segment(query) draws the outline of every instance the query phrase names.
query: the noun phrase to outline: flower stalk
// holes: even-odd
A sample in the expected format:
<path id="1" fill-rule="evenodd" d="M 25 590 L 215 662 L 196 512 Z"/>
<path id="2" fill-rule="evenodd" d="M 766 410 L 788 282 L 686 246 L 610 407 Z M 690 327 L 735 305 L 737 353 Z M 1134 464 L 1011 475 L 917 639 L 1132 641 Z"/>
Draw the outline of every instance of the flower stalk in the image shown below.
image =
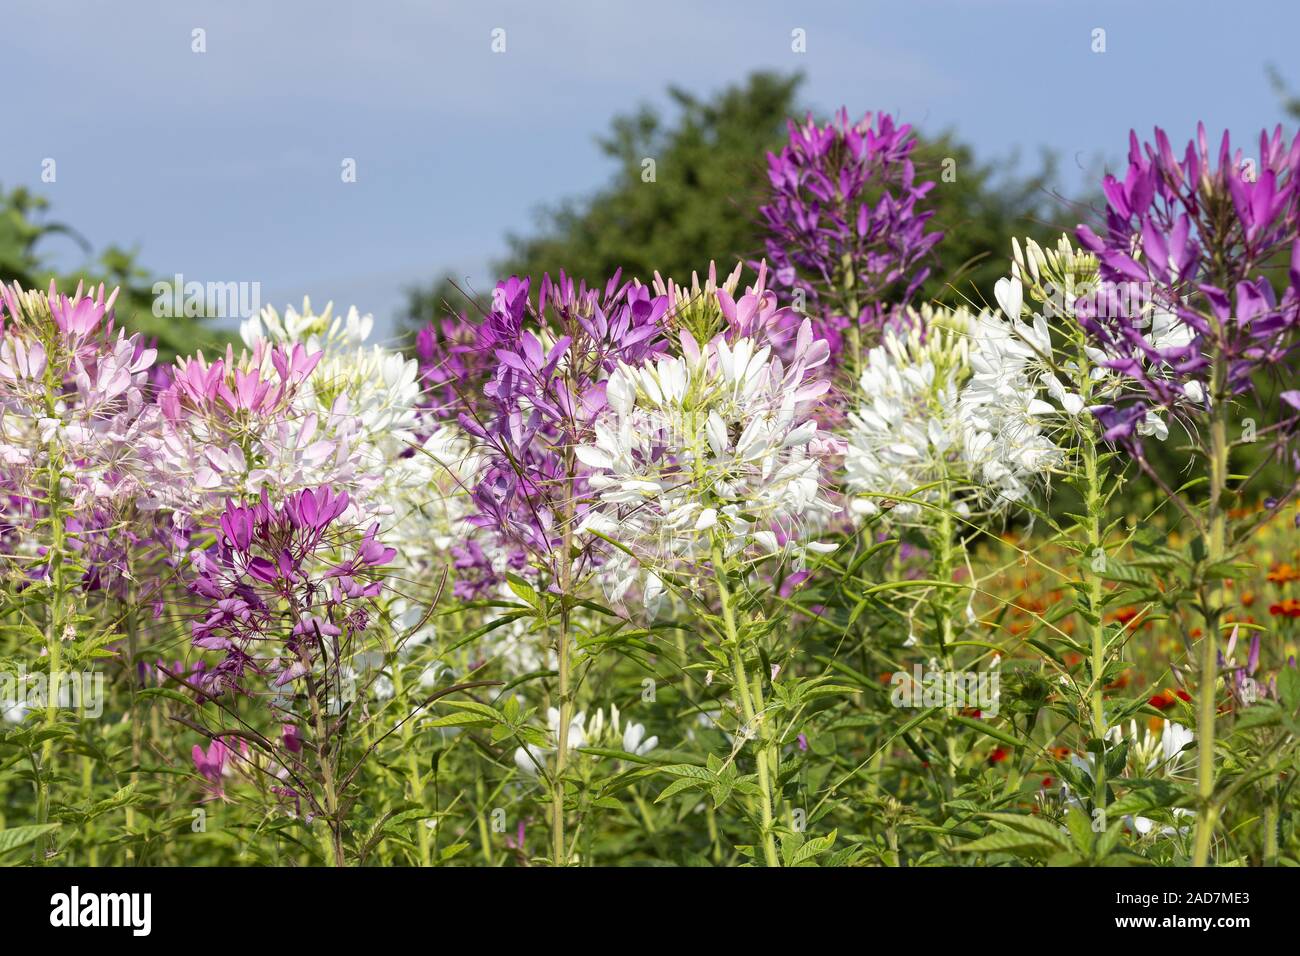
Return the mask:
<path id="1" fill-rule="evenodd" d="M 762 714 L 756 709 L 737 626 L 730 592 L 726 582 L 726 567 L 720 547 L 715 543 L 713 550 L 714 575 L 717 586 L 725 633 L 731 655 L 735 688 L 744 721 L 740 736 L 749 740 L 753 734 L 757 736 L 756 761 L 759 791 L 759 809 L 764 860 L 768 867 L 780 867 L 773 827 L 773 804 L 766 729 Z M 755 687 L 760 694 L 759 699 L 761 707 L 761 688 Z"/>

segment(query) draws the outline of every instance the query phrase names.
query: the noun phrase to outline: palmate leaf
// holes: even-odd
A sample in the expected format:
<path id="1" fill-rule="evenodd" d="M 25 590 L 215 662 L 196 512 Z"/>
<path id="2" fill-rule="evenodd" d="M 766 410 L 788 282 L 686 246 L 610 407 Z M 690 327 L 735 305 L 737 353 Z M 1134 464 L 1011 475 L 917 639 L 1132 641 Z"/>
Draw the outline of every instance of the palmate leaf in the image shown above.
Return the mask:
<path id="1" fill-rule="evenodd" d="M 679 778 L 670 784 L 656 797 L 655 803 L 660 803 L 679 793 L 696 788 L 711 788 L 723 781 L 719 774 L 709 769 L 691 764 L 677 764 L 658 768 L 660 772 L 668 773 Z"/>
<path id="2" fill-rule="evenodd" d="M 1054 844 L 1057 849 L 1068 849 L 1070 845 L 1067 835 L 1057 826 L 1038 816 L 999 812 L 980 814 L 985 818 L 1017 831 L 1034 836 L 1049 843 Z"/>
<path id="3" fill-rule="evenodd" d="M 1103 570 L 1099 572 L 1099 576 L 1103 579 L 1131 585 L 1140 592 L 1150 590 L 1152 586 L 1151 569 L 1141 567 L 1132 562 L 1121 562 L 1112 559 L 1107 561 Z"/>
<path id="4" fill-rule="evenodd" d="M 709 786 L 709 782 L 691 778 L 679 778 L 663 790 L 655 799 L 656 804 L 661 803 L 679 793 L 698 788 Z"/>
<path id="5" fill-rule="evenodd" d="M 1059 851 L 1059 847 L 1055 844 L 1028 833 L 1012 831 L 1004 831 L 986 836 L 973 842 L 955 848 L 958 853 L 982 853 L 1005 852 L 1021 855 L 1045 857 Z"/>
<path id="6" fill-rule="evenodd" d="M 0 854 L 22 847 L 60 828 L 61 824 L 57 823 L 47 823 L 0 829 Z"/>
<path id="7" fill-rule="evenodd" d="M 798 866 L 812 863 L 817 857 L 830 850 L 836 840 L 838 831 L 834 830 L 824 836 L 811 838 L 804 842 L 794 853 L 788 865 L 793 866 Z"/>
<path id="8" fill-rule="evenodd" d="M 430 727 L 460 727 L 483 726 L 494 724 L 506 724 L 505 718 L 500 712 L 488 705 L 473 701 L 443 700 L 438 702 L 444 706 L 453 708 L 461 712 L 438 718 L 425 724 Z"/>

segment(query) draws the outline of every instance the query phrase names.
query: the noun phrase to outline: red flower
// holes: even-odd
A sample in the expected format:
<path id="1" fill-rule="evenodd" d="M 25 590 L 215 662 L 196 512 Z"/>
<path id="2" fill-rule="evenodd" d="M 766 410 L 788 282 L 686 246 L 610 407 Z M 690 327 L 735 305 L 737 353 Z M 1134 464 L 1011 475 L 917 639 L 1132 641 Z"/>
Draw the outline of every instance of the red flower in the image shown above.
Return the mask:
<path id="1" fill-rule="evenodd" d="M 1188 693 L 1182 690 L 1167 689 L 1149 698 L 1148 702 L 1150 706 L 1162 711 L 1169 709 L 1179 700 L 1189 703 L 1191 699 Z"/>
<path id="2" fill-rule="evenodd" d="M 1269 613 L 1274 616 L 1283 615 L 1292 618 L 1300 617 L 1300 600 L 1293 598 L 1287 598 L 1283 602 L 1271 604 L 1269 608 Z"/>

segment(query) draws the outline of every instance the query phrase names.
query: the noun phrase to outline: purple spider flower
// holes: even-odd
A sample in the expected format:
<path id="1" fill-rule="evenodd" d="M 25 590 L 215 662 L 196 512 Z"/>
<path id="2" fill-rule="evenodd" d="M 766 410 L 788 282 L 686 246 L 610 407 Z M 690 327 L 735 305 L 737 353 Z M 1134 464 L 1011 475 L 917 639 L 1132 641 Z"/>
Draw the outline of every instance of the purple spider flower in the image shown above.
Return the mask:
<path id="1" fill-rule="evenodd" d="M 766 251 L 777 285 L 803 296 L 816 336 L 836 345 L 845 329 L 856 340 L 864 329 L 872 334 L 909 302 L 930 273 L 926 260 L 943 235 L 925 228 L 934 213 L 921 205 L 935 183 L 917 182 L 911 154 L 917 143 L 909 124 L 898 124 L 890 114 L 869 112 L 854 124 L 842 108 L 831 122 L 821 127 L 809 116 L 802 125 L 789 122 L 789 142 L 776 154 L 768 153 L 770 199 L 759 210 L 767 232 Z"/>
<path id="2" fill-rule="evenodd" d="M 1099 258 L 1102 286 L 1076 304 L 1081 321 L 1105 356 L 1105 364 L 1121 373 L 1129 386 L 1120 398 L 1095 410 L 1109 440 L 1122 442 L 1139 453 L 1143 426 L 1162 413 L 1184 416 L 1203 414 L 1213 405 L 1254 390 L 1256 372 L 1269 371 L 1285 383 L 1300 320 L 1300 135 L 1286 147 L 1280 125 L 1272 134 L 1260 133 L 1258 162 L 1232 149 L 1227 131 L 1212 155 L 1203 124 L 1179 160 L 1163 130 L 1155 129 L 1154 143 L 1141 144 L 1131 132 L 1128 168 L 1122 180 L 1109 174 L 1102 183 L 1108 206 L 1104 235 L 1080 225 L 1078 239 Z M 1275 410 L 1284 423 L 1297 421 L 1300 393 L 1280 391 Z M 1274 274 L 1282 287 L 1280 296 L 1271 280 Z"/>
<path id="3" fill-rule="evenodd" d="M 479 529 L 478 540 L 453 554 L 461 574 L 455 589 L 461 596 L 480 595 L 506 572 L 530 563 L 555 583 L 561 576 L 556 560 L 580 510 L 585 478 L 572 451 L 591 434 L 596 419 L 606 407 L 605 378 L 620 362 L 639 363 L 664 350 L 668 297 L 622 280 L 617 272 L 600 291 L 561 274 L 555 279 L 545 275 L 533 301 L 531 280 L 514 276 L 497 285 L 490 314 L 477 328 L 479 348 L 494 355 L 498 367 L 484 387 L 484 400 L 461 414 L 461 426 L 478 441 L 487 461 L 471 494 L 477 510 L 468 523 Z"/>
<path id="4" fill-rule="evenodd" d="M 337 526 L 349 503 L 348 495 L 324 487 L 292 493 L 280 508 L 272 505 L 264 488 L 260 501 L 248 506 L 229 502 L 218 523 L 216 543 L 208 550 L 194 552 L 193 563 L 197 573 L 189 588 L 208 602 L 203 617 L 192 625 L 192 642 L 198 648 L 223 652 L 225 658 L 201 676 L 204 689 L 215 695 L 228 690 L 245 691 L 245 675 L 251 672 L 272 679 L 275 686 L 283 686 L 311 672 L 324 643 L 364 630 L 370 622 L 363 608 L 382 591 L 378 569 L 392 560 L 397 552 L 377 541 L 378 524 L 372 525 L 349 550 L 344 529 Z M 352 557 L 338 561 L 336 554 L 352 550 Z"/>

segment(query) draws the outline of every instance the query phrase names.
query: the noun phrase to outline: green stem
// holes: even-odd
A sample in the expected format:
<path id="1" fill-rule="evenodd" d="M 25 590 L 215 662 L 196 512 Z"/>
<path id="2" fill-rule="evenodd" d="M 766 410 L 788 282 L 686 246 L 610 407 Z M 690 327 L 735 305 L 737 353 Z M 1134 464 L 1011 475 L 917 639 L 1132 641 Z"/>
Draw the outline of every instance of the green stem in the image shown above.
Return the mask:
<path id="1" fill-rule="evenodd" d="M 1203 610 L 1205 627 L 1202 639 L 1197 733 L 1198 763 L 1197 783 L 1198 807 L 1192 865 L 1199 867 L 1207 865 L 1218 812 L 1213 802 L 1215 779 L 1214 754 L 1216 706 L 1217 661 L 1220 619 L 1223 603 L 1221 572 L 1217 567 L 1226 554 L 1226 515 L 1223 505 L 1229 462 L 1226 415 L 1227 401 L 1222 362 L 1216 362 L 1213 374 L 1212 409 L 1210 428 L 1210 488 L 1207 512 L 1208 536 L 1206 555 L 1211 577 L 1208 594 Z"/>
<path id="2" fill-rule="evenodd" d="M 559 714 L 555 767 L 552 794 L 552 866 L 566 866 L 564 799 L 565 795 L 564 774 L 567 764 L 569 733 L 573 712 L 573 695 L 571 687 L 571 661 L 569 631 L 569 597 L 572 586 L 572 531 L 574 516 L 573 488 L 571 480 L 563 514 L 563 535 L 559 569 L 560 583 L 560 627 L 557 642 L 557 655 Z M 566 453 L 566 473 L 572 475 L 575 468 L 571 450 Z"/>
<path id="3" fill-rule="evenodd" d="M 131 699 L 130 706 L 132 767 L 138 768 L 141 764 L 143 752 L 143 734 L 141 706 L 138 700 L 139 681 L 137 659 L 139 654 L 137 621 L 134 610 L 135 602 L 134 587 L 129 596 L 131 603 L 126 610 L 126 625 L 128 637 L 128 683 Z M 125 813 L 125 822 L 128 839 L 134 834 L 136 818 L 134 804 L 128 804 Z M 136 864 L 134 843 L 127 843 L 126 856 L 128 864 Z M 140 775 L 133 770 L 130 778 L 132 786 L 138 789 Z"/>
<path id="4" fill-rule="evenodd" d="M 482 775 L 476 771 L 475 782 L 475 796 L 477 812 L 477 823 L 482 853 L 485 865 L 493 866 L 493 859 L 490 832 L 487 819 L 488 813 Z"/>
<path id="5" fill-rule="evenodd" d="M 47 445 L 47 500 L 51 529 L 48 571 L 51 589 L 46 638 L 49 674 L 44 719 L 45 729 L 52 728 L 57 721 L 59 683 L 61 678 L 63 636 L 66 629 L 66 600 L 67 590 L 64 565 L 64 554 L 66 546 L 65 504 L 62 494 L 62 452 L 56 432 Z M 38 801 L 37 822 L 42 825 L 48 821 L 51 802 L 51 787 L 56 770 L 54 739 L 52 735 L 42 744 L 41 773 L 47 778 L 43 792 L 44 799 Z M 47 364 L 45 381 L 46 415 L 58 419 L 56 396 L 61 384 L 55 373 L 52 350 L 51 359 Z M 47 848 L 52 845 L 52 837 L 41 840 Z"/>
<path id="6" fill-rule="evenodd" d="M 750 694 L 750 685 L 730 597 L 725 578 L 725 567 L 720 548 L 715 545 L 713 549 L 714 574 L 718 589 L 726 636 L 731 649 L 734 683 L 745 723 L 742 733 L 747 735 L 757 729 L 759 736 L 759 745 L 756 751 L 756 759 L 760 798 L 759 802 L 764 858 L 769 867 L 780 867 L 772 825 L 773 819 L 771 787 L 765 733 Z"/>
<path id="7" fill-rule="evenodd" d="M 842 258 L 841 264 L 844 276 L 844 296 L 845 310 L 849 321 L 848 332 L 850 351 L 850 367 L 853 378 L 851 384 L 856 386 L 861 373 L 862 343 L 859 315 L 861 307 L 856 288 L 856 274 L 852 255 L 846 252 Z"/>
<path id="8" fill-rule="evenodd" d="M 1093 737 L 1099 741 L 1104 740 L 1107 729 L 1104 711 L 1105 631 L 1102 616 L 1103 589 L 1101 576 L 1090 568 L 1103 547 L 1104 509 L 1097 451 L 1093 433 L 1089 431 L 1082 439 L 1082 453 L 1084 469 L 1084 503 L 1086 522 L 1087 551 L 1085 559 L 1090 570 L 1086 574 L 1090 618 L 1087 622 L 1091 640 L 1091 676 L 1090 711 Z M 1094 809 L 1104 809 L 1106 804 L 1106 763 L 1104 750 L 1097 753 L 1094 774 Z"/>
<path id="9" fill-rule="evenodd" d="M 937 531 L 936 579 L 946 584 L 951 583 L 955 562 L 954 535 L 955 529 L 947 483 L 944 482 L 938 507 L 939 523 Z M 950 673 L 955 669 L 954 657 L 951 648 L 954 636 L 952 621 L 950 588 L 939 588 L 934 607 L 939 626 L 939 638 L 945 670 Z M 953 797 L 959 761 L 956 735 L 948 733 L 945 737 L 947 764 L 945 791 L 949 798 Z"/>
<path id="10" fill-rule="evenodd" d="M 1275 796 L 1271 795 L 1265 808 L 1263 823 L 1264 829 L 1264 844 L 1263 865 L 1267 867 L 1276 867 L 1279 851 L 1278 826 L 1279 822 L 1279 811 L 1278 802 Z"/>
<path id="11" fill-rule="evenodd" d="M 425 808 L 424 787 L 422 782 L 415 736 L 415 719 L 408 719 L 402 724 L 401 731 L 406 758 L 407 785 L 410 799 L 419 804 L 421 808 Z M 418 848 L 421 867 L 428 867 L 432 865 L 432 838 L 424 820 L 420 820 L 417 829 Z M 395 698 L 399 700 L 405 700 L 403 670 L 401 662 L 394 653 L 392 672 Z"/>
<path id="12" fill-rule="evenodd" d="M 334 867 L 346 866 L 342 839 L 342 825 L 339 816 L 339 804 L 324 717 L 315 683 L 310 670 L 310 661 L 304 649 L 298 648 L 299 659 L 308 669 L 305 676 L 307 685 L 309 703 L 316 735 L 315 749 L 325 794 L 327 821 L 331 834 L 331 844 Z"/>

